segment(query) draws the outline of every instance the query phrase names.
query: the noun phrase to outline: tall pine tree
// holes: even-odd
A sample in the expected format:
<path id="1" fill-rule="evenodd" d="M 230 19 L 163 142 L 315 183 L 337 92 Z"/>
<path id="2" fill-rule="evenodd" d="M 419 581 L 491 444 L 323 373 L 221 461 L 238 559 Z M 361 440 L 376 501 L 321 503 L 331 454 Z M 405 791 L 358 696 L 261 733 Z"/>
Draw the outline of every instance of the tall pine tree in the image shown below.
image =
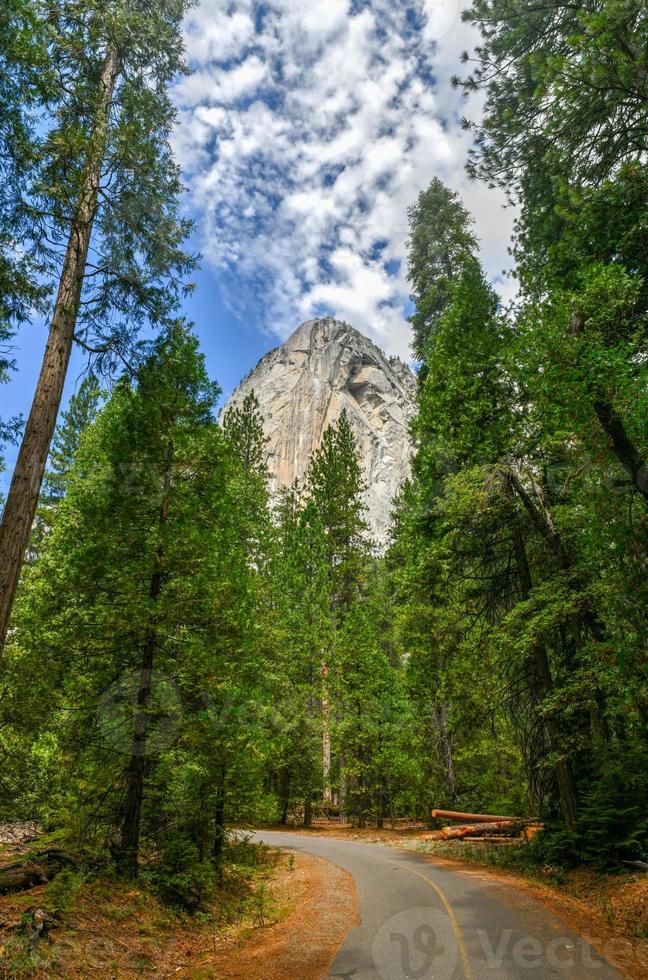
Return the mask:
<path id="1" fill-rule="evenodd" d="M 170 154 L 169 137 L 175 114 L 167 89 L 184 66 L 181 27 L 186 0 L 89 2 L 83 6 L 64 0 L 51 4 L 38 1 L 35 6 L 12 5 L 13 19 L 9 25 L 23 41 L 34 10 L 43 42 L 37 53 L 49 85 L 39 102 L 39 134 L 25 184 L 13 185 L 7 206 L 14 217 L 12 227 L 21 227 L 20 244 L 26 261 L 38 264 L 39 280 L 55 293 L 43 363 L 0 526 L 0 651 L 4 644 L 20 571 L 36 509 L 73 345 L 77 343 L 92 356 L 116 364 L 131 353 L 142 328 L 170 319 L 185 288 L 183 279 L 194 263 L 181 248 L 189 226 L 178 216 L 179 174 Z M 19 78 L 6 115 L 15 127 L 22 125 L 15 100 L 23 96 Z"/>

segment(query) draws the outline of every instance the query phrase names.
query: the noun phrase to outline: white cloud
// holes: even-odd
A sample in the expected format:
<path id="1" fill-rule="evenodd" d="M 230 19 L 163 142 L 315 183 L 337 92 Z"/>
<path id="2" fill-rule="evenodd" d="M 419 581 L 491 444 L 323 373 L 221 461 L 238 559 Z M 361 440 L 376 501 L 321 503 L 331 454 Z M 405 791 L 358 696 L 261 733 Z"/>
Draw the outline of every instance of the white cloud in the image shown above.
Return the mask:
<path id="1" fill-rule="evenodd" d="M 498 193 L 468 183 L 464 170 L 468 139 L 459 122 L 466 107 L 449 80 L 458 70 L 461 51 L 473 43 L 472 29 L 460 21 L 459 0 L 273 0 L 262 4 L 252 0 L 202 0 L 187 24 L 187 48 L 196 72 L 177 86 L 180 124 L 174 141 L 192 191 L 192 203 L 203 231 L 205 256 L 217 269 L 225 298 L 242 319 L 253 320 L 283 339 L 305 318 L 327 312 L 348 320 L 392 353 L 408 356 L 410 335 L 405 313 L 408 297 L 406 278 L 407 209 L 435 175 L 459 191 L 476 217 L 486 269 L 496 279 L 506 264 L 511 220 Z"/>

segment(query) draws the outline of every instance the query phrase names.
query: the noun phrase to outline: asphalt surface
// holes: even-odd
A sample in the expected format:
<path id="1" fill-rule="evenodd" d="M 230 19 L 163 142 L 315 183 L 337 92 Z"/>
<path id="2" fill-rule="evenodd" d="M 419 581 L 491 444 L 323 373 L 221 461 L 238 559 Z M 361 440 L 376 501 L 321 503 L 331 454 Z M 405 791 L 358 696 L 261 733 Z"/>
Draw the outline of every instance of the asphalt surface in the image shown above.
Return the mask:
<path id="1" fill-rule="evenodd" d="M 355 880 L 361 926 L 352 930 L 338 952 L 328 976 L 358 980 L 478 980 L 485 978 L 514 978 L 518 980 L 543 980 L 556 977 L 571 980 L 608 980 L 623 977 L 584 940 L 536 900 L 516 888 L 474 871 L 458 871 L 429 862 L 423 855 L 381 845 L 266 831 L 255 834 L 256 840 L 274 846 L 301 851 L 329 861 L 350 872 Z"/>

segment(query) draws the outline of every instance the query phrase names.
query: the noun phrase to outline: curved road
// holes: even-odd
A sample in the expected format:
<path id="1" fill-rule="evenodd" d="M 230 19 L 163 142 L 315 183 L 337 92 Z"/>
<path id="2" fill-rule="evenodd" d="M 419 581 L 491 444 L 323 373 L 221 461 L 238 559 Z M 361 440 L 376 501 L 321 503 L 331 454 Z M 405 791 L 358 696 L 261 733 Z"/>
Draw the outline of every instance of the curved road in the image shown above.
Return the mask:
<path id="1" fill-rule="evenodd" d="M 361 926 L 351 931 L 337 954 L 328 976 L 361 980 L 477 980 L 488 978 L 507 980 L 545 980 L 556 977 L 568 980 L 618 980 L 622 975 L 602 959 L 585 940 L 572 931 L 540 903 L 516 888 L 474 871 L 456 871 L 430 862 L 421 854 L 379 845 L 277 832 L 257 832 L 256 840 L 274 846 L 302 851 L 332 862 L 351 873 L 355 880 Z"/>

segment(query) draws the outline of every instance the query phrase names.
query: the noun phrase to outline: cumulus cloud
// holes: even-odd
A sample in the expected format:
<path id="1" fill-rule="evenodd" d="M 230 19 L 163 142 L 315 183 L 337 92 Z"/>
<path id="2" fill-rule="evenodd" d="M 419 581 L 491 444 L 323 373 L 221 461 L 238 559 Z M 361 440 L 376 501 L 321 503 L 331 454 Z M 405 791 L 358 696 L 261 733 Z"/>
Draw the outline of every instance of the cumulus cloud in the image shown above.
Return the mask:
<path id="1" fill-rule="evenodd" d="M 208 260 L 215 266 L 227 302 L 242 319 L 255 322 L 283 339 L 305 318 L 329 313 L 351 322 L 391 353 L 409 356 L 410 333 L 407 321 L 408 288 L 406 283 L 407 209 L 435 175 L 460 192 L 475 215 L 487 270 L 495 281 L 506 264 L 511 220 L 499 194 L 467 183 L 464 171 L 468 138 L 460 126 L 465 107 L 449 79 L 457 72 L 461 51 L 475 42 L 468 27 L 461 22 L 459 0 L 232 0 L 202 0 L 186 24 L 187 52 L 194 71 L 178 85 L 179 124 L 175 148 L 188 178 Z"/>

